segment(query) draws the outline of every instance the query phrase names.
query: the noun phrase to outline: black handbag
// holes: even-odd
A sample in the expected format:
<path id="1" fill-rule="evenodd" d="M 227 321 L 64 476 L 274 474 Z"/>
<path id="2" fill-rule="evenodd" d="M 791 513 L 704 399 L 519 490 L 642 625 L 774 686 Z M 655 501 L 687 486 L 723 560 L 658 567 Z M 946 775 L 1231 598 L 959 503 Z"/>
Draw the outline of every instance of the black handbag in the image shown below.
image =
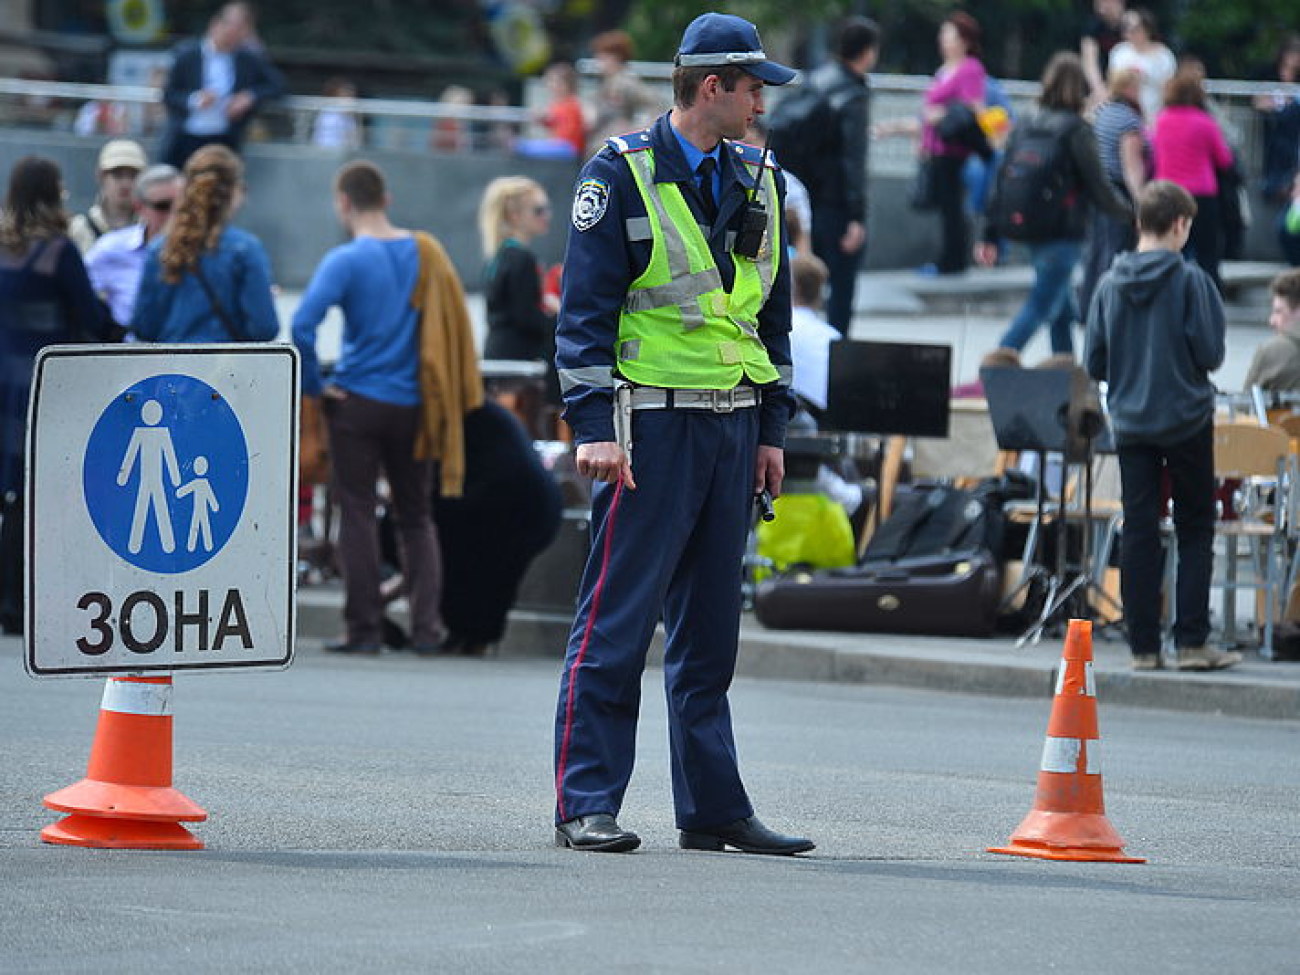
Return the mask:
<path id="1" fill-rule="evenodd" d="M 912 209 L 920 211 L 927 211 L 936 209 L 938 205 L 935 189 L 933 168 L 931 159 L 927 156 L 919 161 L 917 171 L 911 189 L 909 197 L 909 203 Z"/>
<path id="2" fill-rule="evenodd" d="M 944 114 L 936 125 L 935 132 L 943 142 L 964 147 L 975 152 L 987 160 L 992 154 L 992 150 L 975 112 L 969 105 L 958 101 L 953 101 L 946 104 Z"/>

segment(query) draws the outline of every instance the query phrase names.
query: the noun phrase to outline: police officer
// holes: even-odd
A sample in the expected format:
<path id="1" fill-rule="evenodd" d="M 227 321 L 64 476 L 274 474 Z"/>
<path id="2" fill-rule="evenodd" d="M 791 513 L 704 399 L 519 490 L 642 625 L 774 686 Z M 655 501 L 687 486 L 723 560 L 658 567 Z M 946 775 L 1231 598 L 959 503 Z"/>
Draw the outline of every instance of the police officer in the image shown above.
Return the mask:
<path id="1" fill-rule="evenodd" d="M 580 173 L 573 206 L 555 356 L 580 472 L 594 478 L 593 541 L 562 673 L 556 725 L 556 843 L 578 850 L 626 852 L 641 842 L 616 821 L 632 770 L 642 675 L 649 641 L 661 617 L 667 633 L 664 663 L 676 818 L 682 848 L 789 855 L 814 849 L 811 840 L 774 833 L 757 820 L 740 778 L 727 697 L 737 652 L 742 555 L 756 493 L 779 494 L 784 472 L 782 445 L 790 412 L 790 287 L 782 220 L 784 179 L 760 150 L 733 142 L 763 110 L 763 86 L 790 82 L 795 72 L 766 58 L 755 26 L 739 17 L 710 13 L 693 20 L 683 35 L 673 77 L 674 108 L 646 131 L 611 139 Z"/>

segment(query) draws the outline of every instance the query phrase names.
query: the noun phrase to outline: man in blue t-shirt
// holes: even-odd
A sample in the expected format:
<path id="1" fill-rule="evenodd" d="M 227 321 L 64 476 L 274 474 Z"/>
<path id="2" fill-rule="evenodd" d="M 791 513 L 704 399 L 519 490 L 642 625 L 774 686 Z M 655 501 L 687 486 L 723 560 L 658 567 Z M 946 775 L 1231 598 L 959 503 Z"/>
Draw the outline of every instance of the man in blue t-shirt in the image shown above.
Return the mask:
<path id="1" fill-rule="evenodd" d="M 414 233 L 390 223 L 387 212 L 390 201 L 382 172 L 371 162 L 355 161 L 340 168 L 334 182 L 334 208 L 353 240 L 330 251 L 320 263 L 293 318 L 293 339 L 301 354 L 303 395 L 321 397 L 328 426 L 335 497 L 340 509 L 339 555 L 345 582 L 345 639 L 325 649 L 345 653 L 378 653 L 382 648 L 383 599 L 380 590 L 380 547 L 376 517 L 377 485 L 381 470 L 388 483 L 404 559 L 405 579 L 411 607 L 411 648 L 418 653 L 436 653 L 444 631 L 440 615 L 441 557 L 430 508 L 433 463 L 414 459 L 414 447 L 421 420 L 421 395 L 418 375 L 419 312 L 410 300 L 419 276 L 420 258 Z M 339 305 L 345 321 L 339 358 L 327 385 L 323 384 L 315 348 L 317 330 L 329 307 Z"/>

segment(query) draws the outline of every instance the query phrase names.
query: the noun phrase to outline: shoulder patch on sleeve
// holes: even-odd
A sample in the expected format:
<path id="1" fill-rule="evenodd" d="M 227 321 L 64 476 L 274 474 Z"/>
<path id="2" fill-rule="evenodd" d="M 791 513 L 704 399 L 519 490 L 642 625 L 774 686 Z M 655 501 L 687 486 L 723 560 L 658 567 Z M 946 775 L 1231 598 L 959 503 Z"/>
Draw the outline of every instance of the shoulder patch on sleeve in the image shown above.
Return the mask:
<path id="1" fill-rule="evenodd" d="M 572 211 L 572 224 L 580 232 L 585 232 L 597 224 L 605 214 L 608 209 L 610 186 L 606 180 L 593 177 L 588 177 L 581 180 L 575 193 Z"/>

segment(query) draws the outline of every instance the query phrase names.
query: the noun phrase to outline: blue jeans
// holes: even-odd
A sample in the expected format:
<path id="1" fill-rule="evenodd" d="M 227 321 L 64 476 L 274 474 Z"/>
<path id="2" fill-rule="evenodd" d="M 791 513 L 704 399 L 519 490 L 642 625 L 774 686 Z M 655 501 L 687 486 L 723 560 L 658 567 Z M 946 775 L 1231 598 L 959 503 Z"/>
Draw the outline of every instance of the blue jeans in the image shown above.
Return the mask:
<path id="1" fill-rule="evenodd" d="M 1029 245 L 1035 274 L 1034 281 L 1026 301 L 999 342 L 1000 346 L 1022 350 L 1043 323 L 1049 324 L 1052 353 L 1073 354 L 1071 327 L 1078 317 L 1071 289 L 1071 276 L 1081 256 L 1082 241 L 1063 239 Z"/>

